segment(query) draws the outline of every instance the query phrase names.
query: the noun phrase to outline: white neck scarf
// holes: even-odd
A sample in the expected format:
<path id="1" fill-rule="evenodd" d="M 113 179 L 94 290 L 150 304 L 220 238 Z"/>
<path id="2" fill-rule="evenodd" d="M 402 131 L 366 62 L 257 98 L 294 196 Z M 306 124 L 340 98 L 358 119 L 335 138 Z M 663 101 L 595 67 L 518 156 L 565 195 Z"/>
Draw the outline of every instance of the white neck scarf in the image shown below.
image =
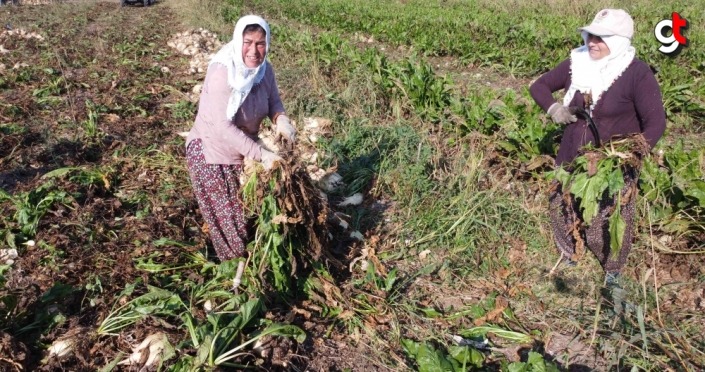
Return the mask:
<path id="1" fill-rule="evenodd" d="M 563 104 L 567 107 L 578 90 L 584 95 L 592 94 L 592 105 L 588 108 L 592 110 L 603 94 L 632 62 L 635 56 L 635 50 L 632 46 L 629 38 L 615 35 L 601 37 L 610 49 L 610 54 L 598 60 L 590 58 L 587 42 L 587 33 L 583 32 L 584 45 L 571 51 L 571 84 L 564 97 Z"/>
<path id="2" fill-rule="evenodd" d="M 228 84 L 232 90 L 228 102 L 226 112 L 227 118 L 232 120 L 238 110 L 254 85 L 260 83 L 264 76 L 267 66 L 266 56 L 268 55 L 270 40 L 270 29 L 266 21 L 259 16 L 251 15 L 240 18 L 236 24 L 232 41 L 225 45 L 214 55 L 209 64 L 219 63 L 227 67 Z M 257 68 L 248 68 L 243 61 L 242 49 L 243 41 L 243 33 L 246 26 L 256 24 L 265 29 L 266 37 L 266 46 L 265 59 Z"/>

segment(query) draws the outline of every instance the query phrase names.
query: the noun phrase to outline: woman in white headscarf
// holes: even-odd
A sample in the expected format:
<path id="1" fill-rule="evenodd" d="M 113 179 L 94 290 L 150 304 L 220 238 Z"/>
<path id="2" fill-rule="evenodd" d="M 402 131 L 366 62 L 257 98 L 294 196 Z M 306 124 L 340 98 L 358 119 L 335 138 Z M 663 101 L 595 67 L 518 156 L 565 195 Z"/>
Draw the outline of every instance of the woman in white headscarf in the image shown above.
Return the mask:
<path id="1" fill-rule="evenodd" d="M 269 25 L 260 17 L 248 14 L 237 21 L 233 35 L 233 40 L 221 48 L 210 62 L 202 88 L 197 116 L 186 142 L 186 155 L 191 182 L 202 214 L 207 224 L 214 249 L 221 261 L 243 256 L 248 239 L 248 231 L 240 197 L 239 175 L 242 170 L 244 157 L 261 162 L 266 169 L 270 169 L 282 158 L 256 143 L 263 119 L 268 118 L 276 125 L 276 133 L 293 144 L 296 132 L 285 112 L 279 93 L 273 69 L 266 59 L 270 44 L 271 35 Z"/>
<path id="2" fill-rule="evenodd" d="M 567 125 L 564 130 L 556 159 L 556 165 L 568 166 L 575 158 L 582 147 L 590 143 L 604 143 L 617 136 L 641 133 L 652 148 L 665 132 L 665 113 L 659 86 L 650 67 L 644 62 L 635 57 L 635 49 L 630 45 L 634 30 L 632 18 L 622 9 L 602 9 L 595 17 L 591 24 L 579 29 L 585 44 L 571 51 L 570 58 L 562 62 L 554 69 L 541 76 L 530 88 L 531 95 L 540 107 L 547 111 L 555 123 Z M 625 264 L 631 247 L 634 208 L 636 197 L 631 197 L 628 203 L 621 207 L 622 215 L 627 225 L 621 249 L 616 257 L 611 254 L 607 217 L 615 204 L 614 198 L 602 198 L 598 215 L 584 232 L 586 245 L 596 256 L 604 268 L 608 285 L 615 285 L 618 275 Z M 575 201 L 564 201 L 560 183 L 550 195 L 550 216 L 556 242 L 562 257 L 569 263 L 573 262 L 576 240 L 572 233 L 575 222 L 571 216 L 580 216 Z M 599 134 L 597 138 L 584 119 L 576 117 L 567 107 L 583 107 L 592 118 Z M 635 185 L 638 180 L 638 172 L 625 172 L 625 190 Z M 562 89 L 566 92 L 562 102 L 557 102 L 553 97 L 552 93 Z"/>

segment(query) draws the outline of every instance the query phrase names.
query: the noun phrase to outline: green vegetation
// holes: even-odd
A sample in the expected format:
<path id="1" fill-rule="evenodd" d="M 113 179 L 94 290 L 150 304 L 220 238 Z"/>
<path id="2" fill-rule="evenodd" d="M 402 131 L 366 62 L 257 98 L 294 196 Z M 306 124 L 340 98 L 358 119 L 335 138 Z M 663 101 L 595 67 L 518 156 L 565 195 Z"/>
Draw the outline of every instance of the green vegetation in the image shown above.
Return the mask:
<path id="1" fill-rule="evenodd" d="M 573 30 L 590 22 L 596 11 L 611 4 L 573 3 L 565 1 L 529 2 L 452 1 L 443 3 L 414 0 L 401 2 L 381 1 L 360 4 L 339 0 L 321 0 L 314 3 L 306 1 L 256 1 L 244 2 L 252 9 L 274 17 L 298 22 L 337 33 L 362 34 L 394 47 L 402 45 L 425 55 L 455 57 L 464 65 L 488 66 L 502 73 L 523 76 L 534 76 L 547 70 L 566 58 L 567 51 L 580 43 L 580 35 Z M 704 89 L 703 81 L 692 79 L 694 72 L 703 70 L 704 51 L 691 48 L 677 62 L 659 53 L 651 29 L 662 19 L 669 18 L 674 9 L 669 2 L 641 2 L 631 1 L 620 5 L 633 16 L 637 29 L 634 41 L 639 56 L 648 63 L 658 66 L 661 83 L 666 96 L 665 105 L 669 113 L 681 112 L 702 118 L 705 114 Z M 696 4 L 677 6 L 680 14 L 688 14 L 691 24 L 704 23 L 705 19 Z M 705 42 L 705 33 L 691 28 L 687 36 L 694 45 Z"/>

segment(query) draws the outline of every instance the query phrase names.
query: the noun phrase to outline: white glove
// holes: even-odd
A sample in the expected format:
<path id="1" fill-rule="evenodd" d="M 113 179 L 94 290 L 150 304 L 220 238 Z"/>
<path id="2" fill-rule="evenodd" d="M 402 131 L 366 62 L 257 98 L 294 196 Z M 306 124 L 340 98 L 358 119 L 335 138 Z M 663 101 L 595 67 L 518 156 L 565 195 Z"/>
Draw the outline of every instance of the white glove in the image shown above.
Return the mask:
<path id="1" fill-rule="evenodd" d="M 262 150 L 261 148 L 261 162 L 265 170 L 271 170 L 275 165 L 277 163 L 283 160 L 280 156 L 270 151 L 263 148 Z"/>
<path id="2" fill-rule="evenodd" d="M 576 116 L 570 113 L 570 111 L 560 103 L 556 102 L 550 106 L 547 112 L 551 117 L 553 121 L 557 124 L 566 124 L 576 122 L 577 120 Z"/>
<path id="3" fill-rule="evenodd" d="M 277 117 L 276 122 L 276 132 L 277 136 L 281 136 L 285 138 L 288 142 L 294 143 L 296 139 L 296 131 L 295 127 L 291 124 L 290 120 L 287 116 L 282 114 Z"/>

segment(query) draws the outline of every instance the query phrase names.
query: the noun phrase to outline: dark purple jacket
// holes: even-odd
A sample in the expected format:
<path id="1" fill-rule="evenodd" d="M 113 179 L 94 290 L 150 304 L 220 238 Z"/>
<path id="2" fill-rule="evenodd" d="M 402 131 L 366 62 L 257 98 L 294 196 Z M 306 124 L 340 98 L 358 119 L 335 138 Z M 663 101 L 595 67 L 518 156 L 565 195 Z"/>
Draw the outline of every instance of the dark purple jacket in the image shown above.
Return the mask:
<path id="1" fill-rule="evenodd" d="M 652 148 L 665 132 L 666 118 L 659 86 L 651 69 L 645 62 L 635 58 L 627 68 L 601 96 L 592 113 L 592 117 L 597 127 L 602 143 L 617 135 L 624 135 L 636 133 L 642 133 Z M 545 111 L 555 102 L 552 93 L 562 89 L 568 89 L 571 83 L 570 58 L 561 63 L 554 69 L 546 73 L 531 85 L 530 90 L 531 95 L 538 105 Z M 557 165 L 571 162 L 577 155 L 579 149 L 595 140 L 585 120 L 578 118 L 577 122 L 566 125 L 556 158 Z M 577 91 L 569 106 L 584 106 L 584 97 Z"/>

